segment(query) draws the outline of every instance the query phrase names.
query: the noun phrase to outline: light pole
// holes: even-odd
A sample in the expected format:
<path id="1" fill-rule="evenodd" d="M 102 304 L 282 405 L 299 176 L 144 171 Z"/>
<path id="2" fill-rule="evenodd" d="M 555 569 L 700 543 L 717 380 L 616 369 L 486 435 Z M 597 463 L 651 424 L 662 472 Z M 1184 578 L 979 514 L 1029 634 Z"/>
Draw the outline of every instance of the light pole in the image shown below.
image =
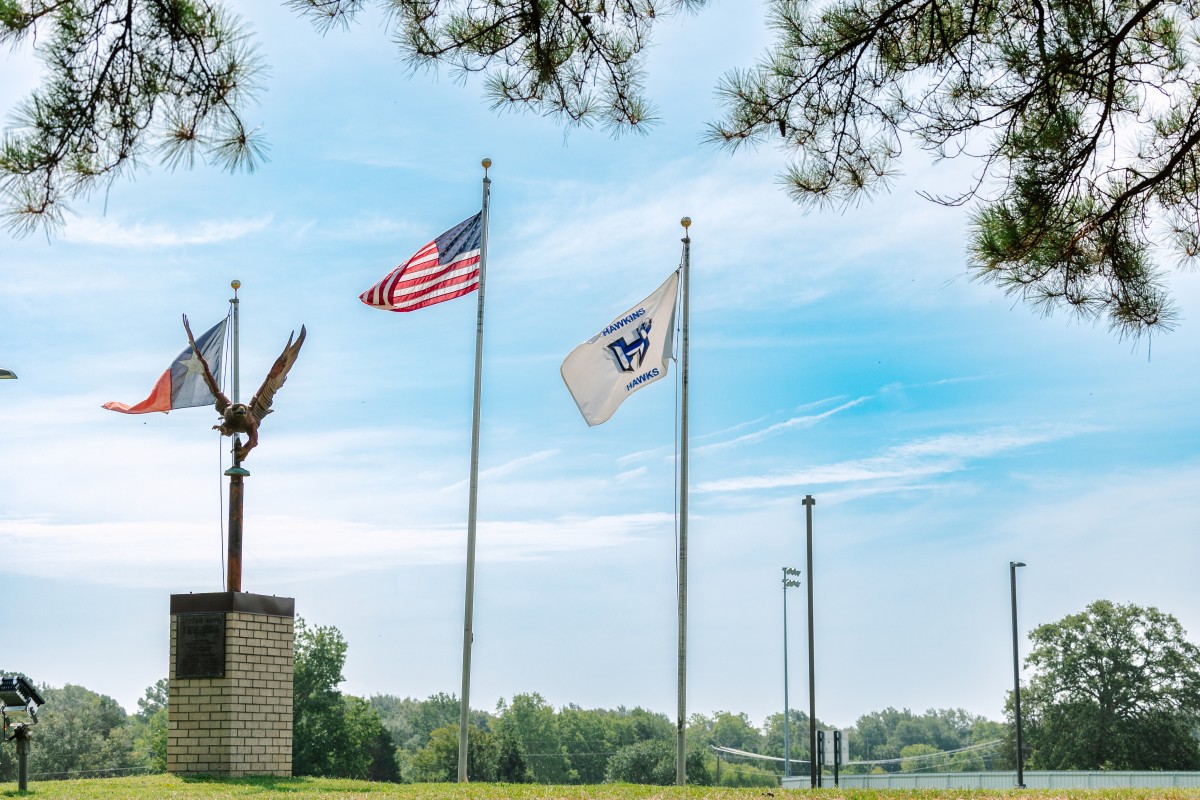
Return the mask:
<path id="1" fill-rule="evenodd" d="M 1024 562 L 1010 561 L 1010 578 L 1012 617 L 1013 660 L 1014 680 L 1014 709 L 1016 744 L 1016 754 L 1017 788 L 1026 789 L 1023 778 L 1023 753 L 1021 708 L 1020 701 L 1018 632 L 1017 609 L 1016 568 L 1027 566 Z"/>
<path id="2" fill-rule="evenodd" d="M 786 567 L 783 570 L 783 649 L 784 685 L 784 777 L 790 777 L 790 727 L 789 723 L 790 709 L 788 694 L 788 664 L 787 627 L 787 588 L 800 587 L 800 581 L 795 579 L 801 572 L 797 569 Z"/>
<path id="3" fill-rule="evenodd" d="M 819 783 L 817 755 L 817 739 L 815 709 L 815 669 L 813 607 L 813 565 L 812 542 L 812 511 L 816 500 L 810 495 L 806 495 L 802 502 L 806 510 L 807 560 L 808 640 L 809 682 L 809 751 L 811 788 L 817 788 Z"/>

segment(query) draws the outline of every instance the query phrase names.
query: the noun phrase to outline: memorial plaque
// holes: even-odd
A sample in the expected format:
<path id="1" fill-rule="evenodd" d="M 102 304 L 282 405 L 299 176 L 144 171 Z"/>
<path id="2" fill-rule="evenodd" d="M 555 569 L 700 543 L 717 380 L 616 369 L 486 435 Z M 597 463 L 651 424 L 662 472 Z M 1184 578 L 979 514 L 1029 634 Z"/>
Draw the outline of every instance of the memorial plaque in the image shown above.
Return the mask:
<path id="1" fill-rule="evenodd" d="M 176 655 L 176 678 L 220 678 L 225 676 L 225 614 L 220 612 L 177 614 Z"/>

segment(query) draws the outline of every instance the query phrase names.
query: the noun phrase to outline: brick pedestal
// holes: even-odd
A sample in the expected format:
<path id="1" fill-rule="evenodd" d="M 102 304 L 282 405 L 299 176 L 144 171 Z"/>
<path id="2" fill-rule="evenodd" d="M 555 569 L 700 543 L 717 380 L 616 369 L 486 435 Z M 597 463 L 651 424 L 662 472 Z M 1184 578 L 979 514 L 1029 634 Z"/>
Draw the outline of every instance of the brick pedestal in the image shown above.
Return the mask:
<path id="1" fill-rule="evenodd" d="M 234 777 L 253 775 L 290 776 L 292 764 L 294 599 L 237 592 L 171 595 L 171 630 L 169 684 L 167 769 L 171 773 L 216 775 Z"/>

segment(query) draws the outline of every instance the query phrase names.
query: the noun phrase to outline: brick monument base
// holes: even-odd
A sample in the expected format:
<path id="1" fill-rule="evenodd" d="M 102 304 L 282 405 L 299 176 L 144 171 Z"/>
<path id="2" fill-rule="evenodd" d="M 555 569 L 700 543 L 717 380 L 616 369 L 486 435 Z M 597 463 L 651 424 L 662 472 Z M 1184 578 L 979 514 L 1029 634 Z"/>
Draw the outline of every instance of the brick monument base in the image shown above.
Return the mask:
<path id="1" fill-rule="evenodd" d="M 237 592 L 171 595 L 171 613 L 167 768 L 170 773 L 215 775 L 233 777 L 256 775 L 290 776 L 292 765 L 294 599 Z"/>

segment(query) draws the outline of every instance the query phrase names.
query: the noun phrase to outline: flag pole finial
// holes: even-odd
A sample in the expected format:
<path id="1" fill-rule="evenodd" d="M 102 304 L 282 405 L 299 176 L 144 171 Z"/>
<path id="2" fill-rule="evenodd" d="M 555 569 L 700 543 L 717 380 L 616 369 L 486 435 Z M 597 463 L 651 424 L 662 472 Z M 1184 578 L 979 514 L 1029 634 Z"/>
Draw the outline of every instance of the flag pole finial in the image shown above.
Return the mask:
<path id="1" fill-rule="evenodd" d="M 239 279 L 233 279 L 230 284 L 235 293 L 240 289 L 241 283 Z"/>
<path id="2" fill-rule="evenodd" d="M 690 217 L 685 216 L 680 220 L 680 224 L 686 229 L 690 228 L 692 221 Z"/>
<path id="3" fill-rule="evenodd" d="M 481 162 L 481 164 L 485 171 L 485 178 L 487 170 L 492 166 L 492 160 L 488 157 L 484 157 Z"/>

